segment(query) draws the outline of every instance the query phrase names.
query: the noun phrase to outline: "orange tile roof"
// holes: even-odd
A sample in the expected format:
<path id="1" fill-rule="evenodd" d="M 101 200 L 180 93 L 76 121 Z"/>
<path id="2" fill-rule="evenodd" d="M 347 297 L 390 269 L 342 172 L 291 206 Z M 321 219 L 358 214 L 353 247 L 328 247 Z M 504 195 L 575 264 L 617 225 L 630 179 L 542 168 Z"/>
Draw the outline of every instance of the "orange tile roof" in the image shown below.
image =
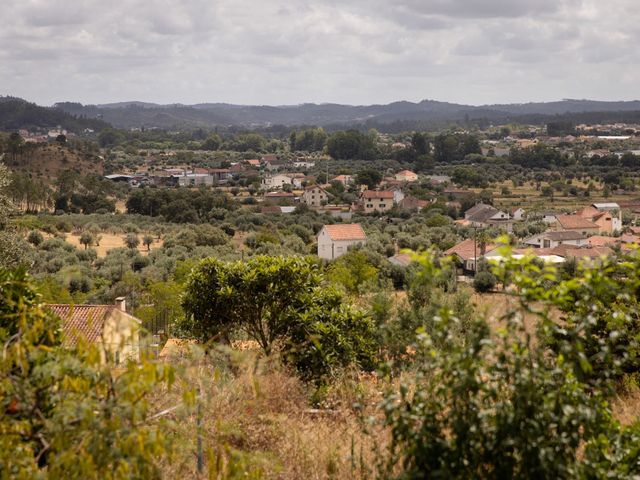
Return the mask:
<path id="1" fill-rule="evenodd" d="M 618 238 L 606 236 L 595 235 L 588 238 L 588 244 L 594 247 L 598 247 L 615 244 L 619 242 Z"/>
<path id="2" fill-rule="evenodd" d="M 326 225 L 324 226 L 330 238 L 335 241 L 344 240 L 362 240 L 366 239 L 366 235 L 360 224 L 336 224 L 332 225 Z"/>
<path id="3" fill-rule="evenodd" d="M 446 256 L 454 255 L 458 255 L 461 259 L 466 260 L 481 256 L 482 253 L 480 243 L 476 243 L 472 237 L 463 241 L 452 247 L 444 252 Z M 496 246 L 492 244 L 487 244 L 485 247 L 485 252 L 483 253 L 488 253 L 496 248 Z"/>
<path id="4" fill-rule="evenodd" d="M 557 220 L 564 229 L 599 229 L 598 225 L 578 215 L 557 215 L 556 218 Z"/>
<path id="5" fill-rule="evenodd" d="M 72 347 L 76 345 L 79 339 L 83 338 L 92 343 L 100 342 L 105 323 L 110 313 L 118 308 L 114 305 L 80 305 L 58 304 L 48 304 L 45 307 L 63 320 L 63 329 L 65 336 L 64 345 L 68 347 Z"/>

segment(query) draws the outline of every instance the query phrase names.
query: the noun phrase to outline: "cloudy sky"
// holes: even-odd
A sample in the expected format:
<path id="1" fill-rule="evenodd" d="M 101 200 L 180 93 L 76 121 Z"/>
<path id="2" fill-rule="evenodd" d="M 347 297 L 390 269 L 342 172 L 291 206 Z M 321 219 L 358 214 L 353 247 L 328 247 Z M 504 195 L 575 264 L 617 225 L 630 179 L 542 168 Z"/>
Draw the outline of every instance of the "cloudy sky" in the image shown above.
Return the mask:
<path id="1" fill-rule="evenodd" d="M 3 20 L 0 24 L 0 95 L 16 95 L 46 105 L 65 100 L 93 103 L 134 100 L 168 103 L 226 102 L 244 104 L 293 104 L 307 102 L 334 102 L 354 104 L 385 103 L 397 100 L 419 101 L 424 98 L 474 104 L 555 100 L 563 98 L 637 99 L 640 74 L 640 2 L 636 0 L 314 0 L 22 0 L 0 0 Z"/>

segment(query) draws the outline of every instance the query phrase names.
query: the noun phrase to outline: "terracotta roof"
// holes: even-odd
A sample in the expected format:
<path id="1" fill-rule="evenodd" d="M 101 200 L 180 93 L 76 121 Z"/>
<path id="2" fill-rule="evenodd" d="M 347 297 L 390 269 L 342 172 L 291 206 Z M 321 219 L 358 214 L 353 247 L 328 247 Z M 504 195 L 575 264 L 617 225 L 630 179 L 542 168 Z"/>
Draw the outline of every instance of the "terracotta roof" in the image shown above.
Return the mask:
<path id="1" fill-rule="evenodd" d="M 572 231 L 566 231 L 553 231 L 545 232 L 541 237 L 549 239 L 553 241 L 559 241 L 578 240 L 587 238 L 580 232 Z"/>
<path id="2" fill-rule="evenodd" d="M 256 159 L 248 159 L 250 160 L 245 160 L 246 163 L 253 166 L 259 166 L 260 164 L 260 160 Z"/>
<path id="3" fill-rule="evenodd" d="M 408 266 L 412 262 L 412 258 L 410 254 L 403 253 L 399 253 L 389 258 L 388 257 L 389 262 L 395 265 L 404 266 L 404 267 Z"/>
<path id="4" fill-rule="evenodd" d="M 482 253 L 481 252 L 480 244 L 475 242 L 473 238 L 471 238 L 463 241 L 452 247 L 444 252 L 446 256 L 453 255 L 458 255 L 461 259 L 466 260 L 474 258 L 476 255 L 480 257 Z M 485 248 L 485 254 L 495 249 L 497 247 L 492 244 L 487 244 Z"/>
<path id="5" fill-rule="evenodd" d="M 599 210 L 592 206 L 587 206 L 589 207 L 585 207 L 577 212 L 575 213 L 578 215 L 582 217 L 587 219 L 591 219 L 597 216 L 601 213 Z"/>
<path id="6" fill-rule="evenodd" d="M 58 304 L 48 304 L 45 307 L 63 320 L 63 328 L 65 336 L 64 345 L 70 347 L 75 346 L 80 338 L 85 338 L 88 342 L 95 343 L 100 341 L 106 320 L 111 312 L 115 311 L 117 307 L 114 305 L 80 305 Z"/>
<path id="7" fill-rule="evenodd" d="M 395 175 L 406 176 L 417 176 L 417 174 L 411 171 L 408 170 L 404 170 L 399 172 Z"/>
<path id="8" fill-rule="evenodd" d="M 465 217 L 474 215 L 481 212 L 488 210 L 498 211 L 493 207 L 493 206 L 482 203 L 478 203 L 464 212 L 465 213 Z"/>
<path id="9" fill-rule="evenodd" d="M 393 197 L 393 192 L 389 191 L 377 191 L 367 190 L 362 193 L 363 198 L 376 199 L 392 199 Z"/>
<path id="10" fill-rule="evenodd" d="M 598 225 L 578 215 L 557 215 L 556 218 L 560 225 L 565 229 L 599 229 Z"/>
<path id="11" fill-rule="evenodd" d="M 577 258 L 584 257 L 595 258 L 611 254 L 611 249 L 603 246 L 597 247 L 578 247 L 564 244 L 549 250 L 551 250 L 555 254 L 567 258 L 572 257 Z"/>
<path id="12" fill-rule="evenodd" d="M 335 241 L 344 240 L 362 240 L 366 239 L 366 235 L 360 224 L 336 224 L 332 225 L 326 225 L 324 226 L 330 238 Z"/>

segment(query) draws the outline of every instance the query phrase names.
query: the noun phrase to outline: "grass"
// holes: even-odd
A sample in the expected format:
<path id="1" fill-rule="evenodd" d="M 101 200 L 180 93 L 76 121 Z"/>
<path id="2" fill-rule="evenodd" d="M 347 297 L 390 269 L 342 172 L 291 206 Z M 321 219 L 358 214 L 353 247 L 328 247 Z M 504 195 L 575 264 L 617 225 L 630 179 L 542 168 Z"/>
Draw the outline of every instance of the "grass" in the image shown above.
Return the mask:
<path id="1" fill-rule="evenodd" d="M 99 258 L 106 256 L 109 251 L 118 248 L 125 248 L 126 246 L 125 239 L 127 235 L 121 234 L 119 235 L 107 233 L 101 233 L 101 238 L 100 243 L 97 247 L 95 244 L 89 247 L 95 249 Z M 65 240 L 69 243 L 80 249 L 84 249 L 84 245 L 80 244 L 80 234 L 71 233 L 66 235 Z M 139 234 L 138 237 L 140 241 L 140 245 L 136 249 L 143 255 L 148 255 L 148 250 L 146 246 L 142 244 L 142 240 L 145 234 Z M 164 241 L 157 239 L 157 236 L 154 236 L 154 240 L 151 246 L 151 251 L 161 247 Z"/>
<path id="2" fill-rule="evenodd" d="M 163 392 L 158 399 L 158 406 L 164 408 L 174 402 L 179 403 L 182 392 L 195 387 L 202 393 L 203 448 L 208 468 L 213 469 L 213 478 L 275 478 L 285 480 L 306 479 L 365 478 L 375 460 L 372 453 L 372 438 L 363 431 L 359 415 L 351 406 L 363 396 L 372 400 L 376 395 L 374 382 L 356 378 L 340 380 L 326 395 L 326 409 L 310 409 L 311 390 L 276 362 L 267 362 L 258 359 L 256 352 L 217 352 L 217 359 L 202 357 L 182 365 L 184 376 L 177 388 L 170 392 Z M 199 478 L 196 470 L 197 432 L 197 417 L 195 407 L 191 406 L 172 415 L 177 435 L 180 439 L 174 460 L 164 466 L 167 478 Z M 240 467 L 244 475 L 234 477 L 234 469 Z"/>

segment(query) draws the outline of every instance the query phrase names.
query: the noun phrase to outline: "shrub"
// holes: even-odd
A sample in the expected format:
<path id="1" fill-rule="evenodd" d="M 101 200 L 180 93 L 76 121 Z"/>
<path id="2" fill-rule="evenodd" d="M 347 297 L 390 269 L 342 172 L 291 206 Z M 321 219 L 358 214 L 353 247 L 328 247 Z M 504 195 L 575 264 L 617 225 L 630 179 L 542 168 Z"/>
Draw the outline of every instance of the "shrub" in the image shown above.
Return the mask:
<path id="1" fill-rule="evenodd" d="M 490 272 L 485 270 L 486 271 L 479 271 L 475 276 L 473 282 L 473 286 L 476 291 L 480 293 L 486 293 L 492 291 L 496 284 L 496 279 L 494 275 Z"/>
<path id="2" fill-rule="evenodd" d="M 43 235 L 39 232 L 35 230 L 29 233 L 27 237 L 27 241 L 33 245 L 37 247 L 43 243 L 44 239 Z"/>

